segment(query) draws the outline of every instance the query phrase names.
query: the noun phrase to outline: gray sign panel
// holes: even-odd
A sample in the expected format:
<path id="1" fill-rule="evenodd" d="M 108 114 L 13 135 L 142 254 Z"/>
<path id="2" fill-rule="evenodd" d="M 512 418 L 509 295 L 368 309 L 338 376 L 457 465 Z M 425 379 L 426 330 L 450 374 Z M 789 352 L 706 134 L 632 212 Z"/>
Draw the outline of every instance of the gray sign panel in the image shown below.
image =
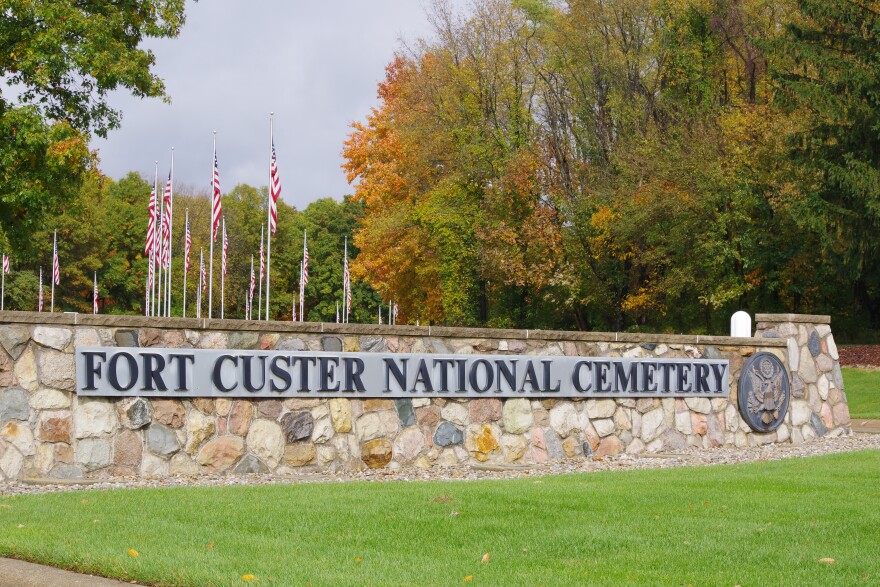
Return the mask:
<path id="1" fill-rule="evenodd" d="M 503 397 L 557 398 L 562 397 L 611 398 L 656 397 L 727 397 L 729 386 L 729 365 L 727 360 L 670 359 L 644 359 L 553 356 L 405 354 L 393 353 L 349 353 L 148 348 L 80 347 L 76 349 L 77 394 L 85 396 L 220 397 L 278 398 L 293 397 L 351 397 L 355 398 L 450 397 L 468 398 Z"/>

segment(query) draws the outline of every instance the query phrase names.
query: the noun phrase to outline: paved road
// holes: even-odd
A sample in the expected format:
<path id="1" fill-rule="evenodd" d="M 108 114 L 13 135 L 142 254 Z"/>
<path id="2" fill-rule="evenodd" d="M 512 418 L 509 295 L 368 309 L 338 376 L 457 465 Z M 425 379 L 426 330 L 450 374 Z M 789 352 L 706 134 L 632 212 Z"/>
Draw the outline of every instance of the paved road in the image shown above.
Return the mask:
<path id="1" fill-rule="evenodd" d="M 880 433 L 880 420 L 872 419 L 853 419 L 851 423 L 852 431 L 856 433 L 869 433 L 876 434 Z"/>
<path id="2" fill-rule="evenodd" d="M 81 574 L 8 558 L 0 558 L 0 587 L 120 587 L 132 584 L 93 576 Z"/>

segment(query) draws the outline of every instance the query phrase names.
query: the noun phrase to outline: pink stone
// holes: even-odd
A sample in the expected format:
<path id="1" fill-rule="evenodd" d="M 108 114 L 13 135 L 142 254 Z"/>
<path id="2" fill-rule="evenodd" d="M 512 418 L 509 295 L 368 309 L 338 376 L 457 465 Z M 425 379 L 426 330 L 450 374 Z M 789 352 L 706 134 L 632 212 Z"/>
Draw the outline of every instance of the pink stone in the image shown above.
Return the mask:
<path id="1" fill-rule="evenodd" d="M 502 402 L 497 399 L 476 399 L 469 402 L 469 412 L 472 423 L 479 423 L 499 420 L 502 415 Z"/>
<path id="2" fill-rule="evenodd" d="M 531 431 L 531 435 L 532 443 L 533 447 L 544 450 L 546 449 L 546 446 L 543 429 L 539 428 L 533 428 Z"/>
<path id="3" fill-rule="evenodd" d="M 233 405 L 229 418 L 228 429 L 230 433 L 243 436 L 247 433 L 253 413 L 253 407 L 251 402 L 247 400 L 237 400 Z"/>
<path id="4" fill-rule="evenodd" d="M 537 446 L 532 446 L 529 452 L 529 457 L 532 463 L 539 464 L 548 462 L 548 456 L 547 451 L 541 448 L 535 447 Z"/>
<path id="5" fill-rule="evenodd" d="M 621 441 L 615 436 L 607 436 L 601 440 L 597 449 L 594 453 L 594 457 L 601 458 L 606 456 L 619 454 L 623 449 Z"/>
<path id="6" fill-rule="evenodd" d="M 693 434 L 696 434 L 701 436 L 705 435 L 708 430 L 708 424 L 707 420 L 706 415 L 694 412 L 691 412 L 691 421 Z"/>
<path id="7" fill-rule="evenodd" d="M 184 425 L 186 418 L 186 414 L 185 409 L 181 401 L 175 400 L 153 399 L 151 402 L 153 408 L 154 420 L 172 428 L 180 428 Z"/>
<path id="8" fill-rule="evenodd" d="M 827 402 L 823 402 L 821 410 L 821 418 L 826 428 L 830 430 L 834 427 L 834 422 L 833 413 L 831 407 Z"/>
<path id="9" fill-rule="evenodd" d="M 423 407 L 414 409 L 419 425 L 424 426 L 434 426 L 440 421 L 441 411 L 439 407 L 433 405 L 431 406 Z"/>
<path id="10" fill-rule="evenodd" d="M 850 416 L 847 403 L 841 402 L 832 408 L 834 424 L 838 425 L 843 426 L 850 424 Z"/>

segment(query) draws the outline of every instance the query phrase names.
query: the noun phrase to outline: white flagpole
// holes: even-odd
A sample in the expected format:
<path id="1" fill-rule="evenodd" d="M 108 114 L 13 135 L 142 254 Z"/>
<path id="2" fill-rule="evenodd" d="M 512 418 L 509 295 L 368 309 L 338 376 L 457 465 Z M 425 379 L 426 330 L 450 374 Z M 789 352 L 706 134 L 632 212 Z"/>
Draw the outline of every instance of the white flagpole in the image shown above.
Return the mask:
<path id="1" fill-rule="evenodd" d="M 259 281 L 258 292 L 258 305 L 257 320 L 261 320 L 262 312 L 262 300 L 263 282 L 263 278 L 261 274 Z M 261 267 L 260 271 L 262 275 L 262 267 L 264 264 L 264 259 L 263 255 L 264 251 L 264 228 L 261 224 L 260 259 L 260 263 Z M 253 313 L 251 309 L 251 316 Z"/>
<path id="2" fill-rule="evenodd" d="M 153 281 L 150 294 L 150 316 L 156 316 L 156 304 L 157 282 L 161 274 L 161 269 L 156 272 L 157 250 L 157 245 L 161 236 L 161 232 L 160 228 L 161 222 L 161 209 L 162 199 L 158 191 L 158 161 L 155 161 L 154 190 L 156 194 L 156 212 L 157 216 L 156 223 L 156 231 L 154 235 L 153 247 L 151 253 L 150 261 L 152 265 L 153 275 Z"/>
<path id="3" fill-rule="evenodd" d="M 249 281 L 248 292 L 248 320 L 252 320 L 252 289 Z M 254 274 L 254 258 L 252 253 L 251 258 L 251 276 L 255 275 Z M 260 296 L 262 289 L 262 280 L 260 283 Z M 258 320 L 259 318 L 259 313 L 261 310 L 258 304 Z M 262 233 L 261 235 L 261 244 L 262 242 Z"/>
<path id="4" fill-rule="evenodd" d="M 169 233 L 168 252 L 168 262 L 169 266 L 166 278 L 167 283 L 166 286 L 167 293 L 166 308 L 166 317 L 171 317 L 171 288 L 172 264 L 173 219 L 169 217 L 169 224 L 168 229 Z M 174 147 L 171 148 L 171 192 L 169 200 L 172 205 L 171 207 L 173 215 L 173 180 L 174 158 Z"/>
<path id="5" fill-rule="evenodd" d="M 213 279 L 213 252 L 214 238 L 213 213 L 213 192 L 214 162 L 216 158 L 216 131 L 213 131 L 213 150 L 210 194 L 211 192 L 211 213 L 209 214 L 210 238 L 209 250 L 208 305 L 208 318 L 212 318 L 212 301 Z"/>
<path id="6" fill-rule="evenodd" d="M 291 321 L 296 321 L 296 296 L 293 292 L 292 295 L 292 316 Z"/>
<path id="7" fill-rule="evenodd" d="M 392 303 L 390 300 L 388 306 L 387 321 L 388 325 L 392 325 L 393 324 L 392 317 Z"/>
<path id="8" fill-rule="evenodd" d="M 301 280 L 300 305 L 300 313 L 301 317 L 304 317 L 304 308 L 305 286 L 305 282 L 304 278 L 307 270 L 305 264 L 305 258 L 307 250 L 307 234 L 304 228 L 304 240 L 303 259 L 301 269 Z"/>
<path id="9" fill-rule="evenodd" d="M 271 230 L 267 230 L 266 249 L 267 254 L 266 261 L 266 296 L 265 319 L 269 321 L 270 295 L 270 274 L 271 252 Z M 273 143 L 273 119 L 274 111 L 270 115 L 270 167 L 269 198 L 272 199 L 271 155 L 271 151 Z M 267 214 L 270 219 L 271 216 L 271 201 L 267 207 Z M 271 229 L 271 220 L 267 220 L 267 226 Z M 276 227 L 277 225 L 277 210 L 276 212 Z"/>
<path id="10" fill-rule="evenodd" d="M 51 280 L 51 299 L 50 312 L 54 312 L 54 297 L 55 279 L 54 275 L 55 269 L 55 260 L 57 256 L 57 229 L 53 234 L 53 264 Z"/>
<path id="11" fill-rule="evenodd" d="M 380 303 L 378 307 L 378 324 L 381 325 L 382 323 L 382 313 L 381 315 L 382 308 L 382 304 Z"/>
<path id="12" fill-rule="evenodd" d="M 221 263 L 221 319 L 224 319 L 225 311 L 225 269 L 228 259 L 226 259 L 225 263 Z M 221 254 L 225 260 L 226 253 L 226 240 L 225 217 L 222 217 L 222 231 Z"/>
<path id="13" fill-rule="evenodd" d="M 43 291 L 42 287 L 43 283 L 42 278 L 42 268 L 40 265 L 39 287 L 38 296 L 39 294 L 38 303 L 38 311 L 42 312 L 42 295 Z"/>
<path id="14" fill-rule="evenodd" d="M 94 273 L 93 298 L 93 314 L 97 314 L 97 307 L 94 297 L 95 299 L 95 293 L 97 290 L 97 283 L 96 270 Z"/>
<path id="15" fill-rule="evenodd" d="M 2 286 L 0 286 L 0 311 L 3 311 L 5 308 L 5 265 L 0 270 L 2 273 Z"/>
<path id="16" fill-rule="evenodd" d="M 343 303 L 343 323 L 348 323 L 350 319 L 348 305 L 348 293 L 350 289 L 350 272 L 347 271 L 347 235 L 344 240 L 344 280 Z"/>
<path id="17" fill-rule="evenodd" d="M 339 303 L 337 300 L 336 305 L 336 323 L 338 324 L 340 320 L 339 307 Z"/>
<path id="18" fill-rule="evenodd" d="M 200 248 L 200 257 L 199 276 L 197 288 L 197 308 L 196 317 L 201 319 L 201 312 L 202 290 L 202 278 L 203 256 L 203 248 Z"/>
<path id="19" fill-rule="evenodd" d="M 186 253 L 186 244 L 184 244 L 185 250 L 184 266 L 183 281 L 183 300 L 182 317 L 186 317 L 187 286 Z M 188 208 L 186 208 L 185 213 L 185 240 L 188 233 L 189 233 L 188 216 Z"/>

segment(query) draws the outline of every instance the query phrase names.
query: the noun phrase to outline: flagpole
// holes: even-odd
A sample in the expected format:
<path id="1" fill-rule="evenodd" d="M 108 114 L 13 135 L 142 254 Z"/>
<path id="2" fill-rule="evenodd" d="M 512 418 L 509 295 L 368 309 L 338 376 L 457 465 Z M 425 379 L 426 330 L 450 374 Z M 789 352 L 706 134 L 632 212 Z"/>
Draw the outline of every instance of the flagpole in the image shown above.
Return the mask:
<path id="1" fill-rule="evenodd" d="M 213 269 L 213 248 L 215 235 L 214 230 L 213 208 L 214 162 L 216 159 L 216 129 L 213 133 L 213 151 L 211 179 L 211 214 L 209 215 L 210 231 L 209 258 L 209 273 L 208 296 L 208 318 L 212 318 Z"/>
<path id="2" fill-rule="evenodd" d="M 291 321 L 296 321 L 296 294 L 292 293 L 292 314 Z"/>
<path id="3" fill-rule="evenodd" d="M 158 160 L 155 161 L 154 190 L 156 194 L 157 215 L 156 228 L 151 255 L 151 261 L 153 273 L 153 282 L 151 286 L 150 297 L 150 316 L 156 316 L 156 307 L 157 301 L 156 297 L 158 284 L 157 281 L 161 273 L 161 268 L 157 275 L 155 264 L 157 260 L 157 246 L 161 232 L 159 229 L 161 224 L 161 209 L 162 199 L 158 193 Z"/>
<path id="4" fill-rule="evenodd" d="M 2 286 L 0 286 L 0 311 L 3 311 L 5 308 L 5 278 L 6 270 L 4 262 L 2 269 L 0 269 L 2 272 Z M 3 255 L 5 261 L 6 254 Z"/>
<path id="5" fill-rule="evenodd" d="M 300 310 L 300 321 L 303 322 L 304 320 L 304 313 L 303 309 L 304 299 L 304 285 L 303 281 L 304 273 L 304 260 L 301 260 L 301 265 L 299 285 L 299 290 L 300 294 L 299 298 Z"/>
<path id="6" fill-rule="evenodd" d="M 348 294 L 350 287 L 350 274 L 348 273 L 347 262 L 347 235 L 344 240 L 344 288 L 343 295 L 343 323 L 349 323 Z"/>
<path id="7" fill-rule="evenodd" d="M 305 261 L 307 253 L 307 233 L 304 228 L 304 242 L 303 257 L 301 273 L 301 281 L 300 310 L 300 314 L 301 318 L 304 318 L 304 302 L 306 281 L 305 279 L 307 270 L 305 265 Z"/>
<path id="8" fill-rule="evenodd" d="M 53 266 L 51 282 L 51 299 L 50 312 L 54 312 L 54 306 L 55 272 L 55 260 L 57 256 L 57 229 L 53 234 Z"/>
<path id="9" fill-rule="evenodd" d="M 169 223 L 168 230 L 169 234 L 168 251 L 168 269 L 166 279 L 167 298 L 166 305 L 166 318 L 171 316 L 171 290 L 172 285 L 171 281 L 172 271 L 172 251 L 173 229 L 173 220 L 171 215 L 173 214 L 173 180 L 174 158 L 174 147 L 171 148 L 171 179 L 170 196 L 169 200 L 170 204 Z"/>
<path id="10" fill-rule="evenodd" d="M 182 317 L 186 318 L 187 285 L 187 273 L 188 273 L 186 265 L 187 263 L 187 257 L 186 244 L 184 244 L 185 250 L 184 266 L 183 277 L 183 298 Z M 188 207 L 185 210 L 185 239 L 189 232 L 188 217 Z"/>
<path id="11" fill-rule="evenodd" d="M 270 228 L 267 232 L 267 239 L 266 282 L 266 320 L 269 321 L 270 293 L 270 277 L 271 255 L 271 220 L 269 219 L 266 224 Z M 273 142 L 273 120 L 274 112 L 270 112 L 270 171 L 269 194 L 269 198 L 272 199 L 271 153 Z M 271 210 L 272 206 L 271 203 L 267 206 L 268 219 L 271 218 Z"/>
<path id="12" fill-rule="evenodd" d="M 42 313 L 42 292 L 43 294 L 42 286 L 43 282 L 42 281 L 42 267 L 40 266 L 39 289 L 38 296 L 39 294 L 38 301 L 38 311 Z"/>
<path id="13" fill-rule="evenodd" d="M 248 320 L 252 320 L 252 294 L 253 288 L 249 283 L 248 296 Z M 253 253 L 251 256 L 251 280 L 253 280 L 254 272 L 253 264 L 254 262 Z M 260 296 L 262 289 L 262 280 L 260 286 Z M 258 304 L 258 320 L 259 316 L 260 308 Z M 261 235 L 261 245 L 262 243 L 262 233 Z M 252 284 L 253 281 L 249 282 Z"/>
<path id="14" fill-rule="evenodd" d="M 203 256 L 203 248 L 200 248 L 200 258 L 199 277 L 199 281 L 197 289 L 197 313 L 196 317 L 201 319 L 201 312 L 202 290 L 202 278 Z"/>
<path id="15" fill-rule="evenodd" d="M 94 278 L 93 299 L 93 314 L 97 314 L 97 305 L 96 301 L 97 283 L 96 270 L 94 273 Z"/>
<path id="16" fill-rule="evenodd" d="M 225 217 L 222 217 L 222 235 L 221 250 L 224 261 L 221 265 L 221 320 L 224 319 L 225 311 L 225 275 L 226 263 L 228 263 L 228 259 L 226 259 L 226 240 Z"/>
<path id="17" fill-rule="evenodd" d="M 262 312 L 262 302 L 263 280 L 263 276 L 262 276 L 264 260 L 263 254 L 264 248 L 264 228 L 261 224 L 260 258 L 260 277 L 258 293 L 258 305 L 257 320 L 261 320 Z M 251 308 L 251 316 L 253 314 Z"/>

